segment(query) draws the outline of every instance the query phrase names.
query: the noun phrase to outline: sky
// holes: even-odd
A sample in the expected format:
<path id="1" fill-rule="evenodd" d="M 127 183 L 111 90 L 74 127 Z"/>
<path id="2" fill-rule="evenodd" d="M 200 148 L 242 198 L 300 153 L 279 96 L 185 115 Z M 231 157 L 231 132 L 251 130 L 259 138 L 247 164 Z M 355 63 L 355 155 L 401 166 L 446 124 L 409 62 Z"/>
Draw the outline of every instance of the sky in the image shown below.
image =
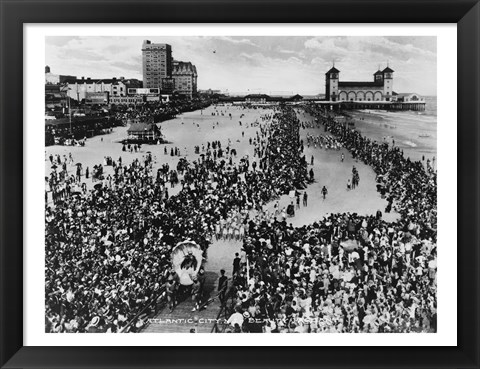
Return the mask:
<path id="1" fill-rule="evenodd" d="M 78 77 L 103 78 L 121 77 L 142 79 L 142 57 L 141 48 L 144 38 L 157 43 L 171 44 L 173 59 L 183 61 L 189 61 L 196 65 L 198 76 L 198 89 L 218 89 L 231 94 L 238 93 L 295 94 L 311 95 L 323 94 L 325 90 L 325 73 L 335 62 L 335 67 L 340 70 L 340 81 L 373 81 L 373 75 L 379 68 L 384 69 L 387 65 L 394 70 L 393 90 L 398 93 L 415 92 L 424 95 L 436 95 L 437 81 L 437 37 L 424 36 L 370 37 L 304 37 L 264 36 L 254 37 L 231 36 L 131 37 L 84 37 L 57 36 L 46 38 L 46 63 L 54 74 L 73 75 Z"/>

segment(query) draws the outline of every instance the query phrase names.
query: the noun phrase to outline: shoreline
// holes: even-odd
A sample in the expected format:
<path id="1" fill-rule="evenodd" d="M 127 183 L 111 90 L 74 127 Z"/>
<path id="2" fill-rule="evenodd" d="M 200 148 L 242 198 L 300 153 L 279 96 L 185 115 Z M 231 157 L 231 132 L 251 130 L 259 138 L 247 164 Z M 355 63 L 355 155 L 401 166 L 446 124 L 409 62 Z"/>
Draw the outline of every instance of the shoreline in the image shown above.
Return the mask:
<path id="1" fill-rule="evenodd" d="M 395 140 L 395 145 L 405 152 L 403 153 L 412 160 L 421 162 L 423 157 L 431 160 L 437 157 L 437 125 L 436 116 L 412 114 L 412 112 L 396 112 L 378 111 L 356 110 L 348 112 L 356 124 L 354 128 L 360 132 L 365 136 L 378 142 L 386 142 L 391 146 Z"/>

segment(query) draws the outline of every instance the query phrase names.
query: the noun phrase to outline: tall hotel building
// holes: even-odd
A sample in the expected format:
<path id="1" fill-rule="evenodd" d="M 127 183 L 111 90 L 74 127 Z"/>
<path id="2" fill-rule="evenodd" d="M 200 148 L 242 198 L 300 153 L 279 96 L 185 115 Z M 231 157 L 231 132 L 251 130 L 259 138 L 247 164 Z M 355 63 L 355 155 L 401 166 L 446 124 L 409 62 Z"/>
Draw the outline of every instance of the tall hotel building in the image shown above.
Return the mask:
<path id="1" fill-rule="evenodd" d="M 172 49 L 171 45 L 165 44 L 153 43 L 148 40 L 144 40 L 142 45 L 143 73 L 143 88 L 159 88 L 164 93 L 171 93 L 170 89 L 173 87 L 172 73 L 173 69 Z"/>
<path id="2" fill-rule="evenodd" d="M 195 66 L 191 62 L 175 61 L 173 63 L 173 75 L 175 91 L 180 95 L 186 96 L 190 99 L 197 94 L 197 71 Z"/>

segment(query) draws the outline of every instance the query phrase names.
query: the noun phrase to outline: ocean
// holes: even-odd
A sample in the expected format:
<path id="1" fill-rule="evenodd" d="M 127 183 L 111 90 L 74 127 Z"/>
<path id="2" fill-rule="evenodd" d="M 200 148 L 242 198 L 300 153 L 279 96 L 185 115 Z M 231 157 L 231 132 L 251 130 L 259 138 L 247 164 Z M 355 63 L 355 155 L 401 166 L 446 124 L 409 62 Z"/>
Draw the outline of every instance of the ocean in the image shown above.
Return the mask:
<path id="1" fill-rule="evenodd" d="M 391 112 L 383 110 L 361 110 L 350 112 L 355 123 L 355 127 L 366 136 L 380 142 L 385 141 L 391 143 L 395 140 L 395 145 L 401 148 L 406 156 L 413 160 L 432 159 L 437 156 L 437 103 L 436 96 L 425 97 L 426 103 L 425 111 L 421 112 L 413 111 L 395 111 Z"/>

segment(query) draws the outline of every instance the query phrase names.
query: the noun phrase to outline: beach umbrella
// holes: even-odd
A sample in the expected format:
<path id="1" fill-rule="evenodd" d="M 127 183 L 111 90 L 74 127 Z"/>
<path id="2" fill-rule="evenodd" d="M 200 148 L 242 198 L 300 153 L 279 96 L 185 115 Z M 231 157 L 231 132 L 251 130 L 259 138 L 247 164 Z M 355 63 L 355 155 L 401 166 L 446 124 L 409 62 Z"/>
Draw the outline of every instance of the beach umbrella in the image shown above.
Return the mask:
<path id="1" fill-rule="evenodd" d="M 82 163 L 76 163 L 76 166 L 82 166 Z"/>
<path id="2" fill-rule="evenodd" d="M 359 246 L 356 240 L 352 240 L 348 239 L 350 240 L 342 241 L 340 244 L 340 245 L 345 251 L 350 252 L 358 248 L 359 248 Z"/>
<path id="3" fill-rule="evenodd" d="M 102 187 L 102 183 L 98 183 L 94 185 L 95 190 L 96 189 L 100 189 Z"/>
<path id="4" fill-rule="evenodd" d="M 57 164 L 56 166 L 55 164 L 51 166 L 52 169 L 56 169 L 57 168 Z"/>

